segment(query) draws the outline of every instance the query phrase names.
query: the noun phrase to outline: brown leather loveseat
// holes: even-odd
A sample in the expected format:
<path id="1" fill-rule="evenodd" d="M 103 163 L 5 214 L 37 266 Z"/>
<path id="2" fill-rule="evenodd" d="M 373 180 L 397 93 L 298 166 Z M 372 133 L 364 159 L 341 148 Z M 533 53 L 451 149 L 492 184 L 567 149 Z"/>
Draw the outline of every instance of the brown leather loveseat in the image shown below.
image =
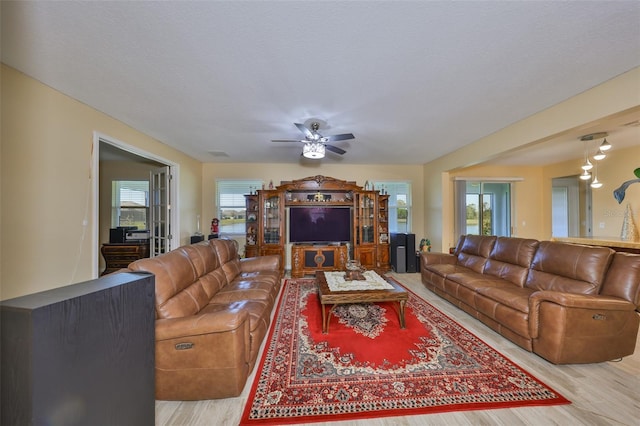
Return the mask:
<path id="1" fill-rule="evenodd" d="M 280 288 L 282 276 L 279 257 L 274 255 L 239 260 L 236 241 L 216 239 L 181 247 L 160 256 L 136 261 L 129 265 L 129 270 L 150 272 L 155 275 L 155 302 L 156 308 L 155 345 L 156 400 L 199 400 L 238 396 L 242 391 L 248 376 L 254 367 L 260 346 L 268 330 L 271 314 Z"/>
<path id="2" fill-rule="evenodd" d="M 640 283 L 640 255 L 616 252 L 608 248 L 529 239 L 486 236 L 467 235 L 461 237 L 453 254 L 427 252 L 421 254 L 421 278 L 424 285 L 526 350 L 531 351 L 556 364 L 581 363 L 593 363 L 616 359 L 633 354 L 639 329 Z"/>

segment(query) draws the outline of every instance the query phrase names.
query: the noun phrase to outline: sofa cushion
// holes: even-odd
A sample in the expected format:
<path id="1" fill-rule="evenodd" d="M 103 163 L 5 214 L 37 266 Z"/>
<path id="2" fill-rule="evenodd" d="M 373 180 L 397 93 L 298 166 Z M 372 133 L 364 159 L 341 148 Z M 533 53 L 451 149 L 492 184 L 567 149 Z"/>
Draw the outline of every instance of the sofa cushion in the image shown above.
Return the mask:
<path id="1" fill-rule="evenodd" d="M 245 300 L 252 300 L 263 301 L 273 305 L 277 296 L 279 287 L 275 286 L 268 281 L 252 280 L 246 280 L 239 278 L 228 284 L 211 299 L 211 303 L 228 303 Z"/>
<path id="2" fill-rule="evenodd" d="M 198 280 L 195 267 L 184 250 L 175 250 L 158 257 L 141 259 L 136 261 L 129 265 L 130 270 L 154 273 L 156 286 L 155 292 L 156 314 L 158 318 L 174 318 L 197 314 L 209 301 L 209 297 Z"/>
<path id="3" fill-rule="evenodd" d="M 491 236 L 466 235 L 458 254 L 458 260 L 457 261 L 458 265 L 464 266 L 477 272 L 482 272 L 487 259 L 490 254 L 497 237 Z"/>
<path id="4" fill-rule="evenodd" d="M 505 286 L 501 287 L 484 287 L 476 289 L 478 294 L 497 302 L 501 305 L 507 306 L 515 310 L 525 313 L 529 313 L 529 296 L 534 293 L 535 290 L 513 286 Z"/>
<path id="5" fill-rule="evenodd" d="M 470 269 L 466 267 L 453 264 L 448 264 L 442 263 L 440 264 L 429 264 L 423 267 L 424 269 L 442 277 L 446 277 L 450 275 L 450 274 L 469 271 Z"/>
<path id="6" fill-rule="evenodd" d="M 487 261 L 483 273 L 502 278 L 520 287 L 524 287 L 531 262 L 536 252 L 539 242 L 533 239 L 498 237 Z"/>
<path id="7" fill-rule="evenodd" d="M 199 279 L 199 283 L 194 283 L 202 286 L 209 299 L 215 295 L 222 288 L 227 285 L 226 277 L 220 265 L 217 257 L 211 246 L 206 243 L 198 243 L 196 244 L 179 247 L 177 250 L 181 250 L 185 252 L 191 261 L 195 269 L 196 275 Z"/>
<path id="8" fill-rule="evenodd" d="M 466 235 L 461 235 L 459 238 L 457 243 L 454 249 L 453 254 L 455 256 L 457 256 L 462 248 Z"/>
<path id="9" fill-rule="evenodd" d="M 530 271 L 525 286 L 532 289 L 541 290 L 548 290 L 580 294 L 598 294 L 607 270 L 615 252 L 611 249 L 604 247 L 596 247 L 548 241 L 544 241 L 540 243 L 532 262 Z"/>
<path id="10" fill-rule="evenodd" d="M 487 287 L 512 287 L 513 284 L 501 278 L 468 270 L 468 271 L 454 273 L 447 276 L 447 279 L 467 288 L 475 291 L 480 288 Z"/>
<path id="11" fill-rule="evenodd" d="M 640 308 L 640 255 L 620 252 L 616 252 L 609 268 L 600 294 L 608 296 L 615 296 L 629 301 L 635 305 L 637 309 Z"/>
<path id="12" fill-rule="evenodd" d="M 202 310 L 201 314 L 220 311 L 221 309 L 238 312 L 246 312 L 249 316 L 249 328 L 251 332 L 266 325 L 268 326 L 270 318 L 270 310 L 268 305 L 264 301 L 248 300 L 240 300 L 229 303 L 212 303 L 208 305 Z"/>
<path id="13" fill-rule="evenodd" d="M 237 243 L 235 240 L 225 239 L 213 239 L 209 241 L 215 252 L 226 276 L 228 282 L 232 282 L 241 272 L 240 259 L 238 253 Z"/>
<path id="14" fill-rule="evenodd" d="M 481 314 L 492 320 L 499 324 L 498 331 L 503 335 L 510 335 L 504 330 L 507 329 L 519 336 L 530 339 L 529 318 L 529 310 L 528 299 L 532 291 L 528 289 L 519 287 L 510 284 L 508 287 L 490 287 L 480 288 L 475 295 L 475 305 L 477 309 Z M 512 335 L 511 339 L 518 344 L 518 339 L 514 340 Z"/>
<path id="15" fill-rule="evenodd" d="M 199 277 L 204 275 L 214 270 L 220 266 L 217 256 L 210 245 L 206 243 L 199 243 L 195 244 L 182 246 L 176 249 L 184 252 L 188 256 L 196 271 L 196 275 Z"/>
<path id="16" fill-rule="evenodd" d="M 271 306 L 267 303 L 263 301 L 249 300 L 239 301 L 228 304 L 218 304 L 212 303 L 203 309 L 203 313 L 219 311 L 223 307 L 230 310 L 234 310 L 239 313 L 248 313 L 249 317 L 249 340 L 245 343 L 248 350 L 248 358 L 252 367 L 256 359 L 262 341 L 267 333 L 270 322 Z"/>

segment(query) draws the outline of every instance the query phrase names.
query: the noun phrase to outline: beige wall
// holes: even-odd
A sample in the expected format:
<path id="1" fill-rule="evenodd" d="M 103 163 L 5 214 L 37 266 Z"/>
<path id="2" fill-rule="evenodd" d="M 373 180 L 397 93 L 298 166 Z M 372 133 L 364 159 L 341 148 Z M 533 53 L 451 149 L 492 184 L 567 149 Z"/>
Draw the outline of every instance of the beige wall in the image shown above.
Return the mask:
<path id="1" fill-rule="evenodd" d="M 628 187 L 625 198 L 620 205 L 613 196 L 613 191 L 626 181 L 635 179 L 634 170 L 640 167 L 640 140 L 638 146 L 623 149 L 616 149 L 614 145 L 605 159 L 598 164 L 598 180 L 604 184 L 600 189 L 592 189 L 592 236 L 597 237 L 609 237 L 620 238 L 624 214 L 627 203 L 631 206 L 635 225 L 640 226 L 640 183 L 633 184 Z M 581 172 L 580 168 L 584 159 L 577 160 L 550 165 L 544 168 L 542 186 L 549 191 L 544 191 L 545 213 L 550 217 L 551 194 L 550 193 L 551 179 Z M 549 219 L 545 223 L 545 232 L 550 235 L 551 225 Z"/>
<path id="2" fill-rule="evenodd" d="M 188 241 L 189 228 L 201 206 L 202 167 L 199 162 L 140 132 L 9 67 L 1 65 L 2 112 L 1 181 L 2 196 L 0 232 L 1 237 L 0 284 L 0 299 L 6 299 L 91 279 L 97 268 L 92 257 L 99 251 L 93 233 L 97 212 L 92 211 L 95 172 L 92 168 L 92 152 L 94 132 L 98 132 L 180 165 L 180 193 L 179 208 L 182 241 Z"/>
<path id="3" fill-rule="evenodd" d="M 415 233 L 418 241 L 424 234 L 423 170 L 421 165 L 404 165 L 400 166 L 374 165 L 342 165 L 317 163 L 317 165 L 308 166 L 289 164 L 214 164 L 203 164 L 203 183 L 202 187 L 203 209 L 203 215 L 205 226 L 216 214 L 217 206 L 215 205 L 216 195 L 215 183 L 217 179 L 252 179 L 261 180 L 267 184 L 272 180 L 276 186 L 282 181 L 288 181 L 318 175 L 322 175 L 348 181 L 355 181 L 359 185 L 364 185 L 366 181 L 376 181 L 380 180 L 395 181 L 410 181 L 412 185 L 412 233 Z M 244 247 L 244 239 L 242 239 L 240 247 Z"/>
<path id="4" fill-rule="evenodd" d="M 196 217 L 200 213 L 203 232 L 207 232 L 210 221 L 215 215 L 215 179 L 259 179 L 265 182 L 297 179 L 320 174 L 363 184 L 367 180 L 410 180 L 413 188 L 413 230 L 417 239 L 429 237 L 435 251 L 453 244 L 453 177 L 458 176 L 521 176 L 525 180 L 516 184 L 516 234 L 523 237 L 548 238 L 551 233 L 550 215 L 551 178 L 570 174 L 579 167 L 580 161 L 540 168 L 492 168 L 479 165 L 503 152 L 521 147 L 639 105 L 640 67 L 634 70 L 428 164 L 403 166 L 320 164 L 312 166 L 281 164 L 203 164 L 112 118 L 3 65 L 1 70 L 2 98 L 2 120 L 0 162 L 1 204 L 0 243 L 0 299 L 5 299 L 91 279 L 95 266 L 91 259 L 98 246 L 92 234 L 96 212 L 91 211 L 94 173 L 91 162 L 94 131 L 179 165 L 179 214 L 181 244 L 185 244 L 196 229 Z M 606 236 L 619 234 L 625 202 L 631 202 L 638 223 L 640 184 L 631 185 L 624 204 L 618 206 L 610 192 L 625 180 L 632 179 L 639 148 L 626 152 L 612 152 L 598 173 L 605 186 L 598 192 L 594 192 L 594 234 Z M 604 221 L 604 230 L 598 227 Z"/>
<path id="5" fill-rule="evenodd" d="M 433 250 L 438 251 L 455 244 L 453 225 L 453 188 L 451 181 L 453 172 L 480 164 L 499 156 L 503 152 L 513 150 L 580 127 L 586 124 L 640 105 L 640 92 L 638 88 L 640 80 L 640 68 L 636 68 L 622 75 L 486 137 L 450 154 L 424 165 L 425 193 L 425 232 L 432 237 Z M 551 176 L 541 171 L 542 180 L 538 182 L 543 192 L 535 195 L 540 202 L 540 207 L 533 210 L 540 218 L 541 228 L 536 231 L 528 220 L 526 233 L 520 226 L 519 234 L 549 238 L 551 234 L 550 214 L 551 208 Z M 616 174 L 607 177 L 609 181 L 623 181 L 630 171 L 612 169 L 607 172 L 603 171 L 603 181 L 606 173 Z M 594 215 L 605 215 L 604 209 L 600 206 L 601 196 L 594 197 Z M 516 204 L 517 215 L 524 214 L 527 207 Z M 561 176 L 573 173 L 574 167 L 563 172 Z M 616 225 L 612 224 L 605 232 L 612 232 Z M 594 223 L 599 222 L 600 218 L 594 218 Z"/>

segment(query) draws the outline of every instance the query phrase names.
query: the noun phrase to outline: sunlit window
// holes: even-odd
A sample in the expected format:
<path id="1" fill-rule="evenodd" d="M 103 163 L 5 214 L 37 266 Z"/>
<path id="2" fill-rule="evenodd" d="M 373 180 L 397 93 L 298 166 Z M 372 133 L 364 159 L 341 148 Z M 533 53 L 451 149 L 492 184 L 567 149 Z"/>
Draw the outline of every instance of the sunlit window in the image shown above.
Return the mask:
<path id="1" fill-rule="evenodd" d="M 128 227 L 135 226 L 139 229 L 147 229 L 148 225 L 147 220 L 148 216 L 149 198 L 149 181 L 112 181 L 112 206 L 111 227 L 126 226 Z"/>
<path id="2" fill-rule="evenodd" d="M 383 181 L 376 181 L 374 184 L 375 189 L 380 191 L 389 195 L 389 232 L 394 233 L 411 233 L 411 186 L 410 182 L 402 181 L 393 181 L 389 182 Z"/>
<path id="3" fill-rule="evenodd" d="M 246 208 L 246 202 L 245 195 L 253 193 L 262 188 L 263 181 L 253 180 L 217 180 L 216 183 L 219 226 L 219 232 L 229 234 L 245 234 Z"/>

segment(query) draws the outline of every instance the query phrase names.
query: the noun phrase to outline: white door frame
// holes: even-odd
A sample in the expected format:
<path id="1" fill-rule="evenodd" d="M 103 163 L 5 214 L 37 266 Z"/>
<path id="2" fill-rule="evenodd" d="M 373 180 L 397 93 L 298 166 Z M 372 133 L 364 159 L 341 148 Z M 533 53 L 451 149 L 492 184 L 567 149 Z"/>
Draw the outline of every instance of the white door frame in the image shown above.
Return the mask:
<path id="1" fill-rule="evenodd" d="M 92 206 L 93 214 L 92 237 L 92 276 L 97 279 L 99 272 L 99 252 L 98 248 L 99 234 L 99 157 L 100 142 L 107 143 L 127 152 L 164 164 L 170 167 L 173 177 L 170 184 L 170 189 L 172 196 L 171 216 L 172 232 L 171 247 L 178 247 L 180 241 L 179 200 L 179 164 L 154 154 L 128 144 L 117 139 L 94 130 L 93 137 L 92 162 L 93 178 L 93 193 Z"/>

